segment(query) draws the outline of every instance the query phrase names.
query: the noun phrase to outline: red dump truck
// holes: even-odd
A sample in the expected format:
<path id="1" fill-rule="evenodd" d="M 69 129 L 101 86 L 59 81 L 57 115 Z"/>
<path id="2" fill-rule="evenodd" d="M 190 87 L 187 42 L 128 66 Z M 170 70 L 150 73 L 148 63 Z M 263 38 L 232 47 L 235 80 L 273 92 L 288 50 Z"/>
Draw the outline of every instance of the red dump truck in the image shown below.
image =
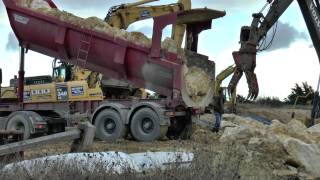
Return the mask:
<path id="1" fill-rule="evenodd" d="M 200 32 L 211 28 L 212 19 L 224 16 L 226 12 L 207 9 L 198 9 L 180 12 L 154 18 L 152 44 L 150 48 L 141 46 L 131 42 L 99 32 L 84 28 L 80 28 L 70 23 L 62 21 L 57 18 L 16 5 L 20 0 L 3 0 L 7 11 L 11 26 L 20 44 L 20 67 L 18 81 L 18 99 L 0 99 L 0 111 L 1 117 L 0 122 L 2 129 L 9 129 L 8 125 L 15 123 L 21 125 L 26 135 L 35 134 L 39 132 L 45 132 L 48 127 L 57 127 L 62 130 L 67 123 L 76 119 L 89 119 L 96 127 L 96 134 L 100 139 L 111 140 L 123 137 L 127 132 L 138 141 L 150 141 L 155 140 L 165 135 L 172 138 L 185 138 L 190 137 L 192 118 L 200 112 L 195 106 L 204 106 L 210 104 L 213 94 L 213 87 L 209 89 L 200 102 L 194 102 L 186 90 L 183 73 L 183 66 L 200 68 L 210 76 L 213 82 L 215 78 L 215 67 L 214 62 L 209 60 L 208 57 L 197 53 L 198 37 Z M 111 78 L 128 82 L 135 86 L 151 90 L 165 96 L 161 99 L 106 99 L 102 101 L 81 101 L 71 102 L 65 101 L 50 103 L 24 103 L 24 72 L 25 54 L 26 50 L 32 50 L 99 73 Z M 186 24 L 187 29 L 186 42 L 186 60 L 182 60 L 178 55 L 161 49 L 162 30 L 169 24 Z M 58 8 L 51 0 L 46 0 L 52 8 Z"/>

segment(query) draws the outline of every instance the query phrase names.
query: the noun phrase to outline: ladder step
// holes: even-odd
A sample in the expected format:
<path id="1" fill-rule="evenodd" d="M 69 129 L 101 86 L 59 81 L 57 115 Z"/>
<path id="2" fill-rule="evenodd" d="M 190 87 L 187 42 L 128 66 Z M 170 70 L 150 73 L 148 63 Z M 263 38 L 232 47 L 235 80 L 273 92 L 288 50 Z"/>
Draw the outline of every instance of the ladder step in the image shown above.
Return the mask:
<path id="1" fill-rule="evenodd" d="M 88 37 L 87 36 L 83 36 L 80 41 L 80 46 L 78 50 L 77 61 L 80 63 L 84 63 L 82 64 L 86 65 L 88 56 L 90 49 L 91 44 L 92 36 Z"/>
<path id="2" fill-rule="evenodd" d="M 80 61 L 81 63 L 85 63 L 88 62 L 84 59 L 78 58 L 77 61 Z"/>
<path id="3" fill-rule="evenodd" d="M 88 41 L 83 41 L 82 39 L 81 43 L 88 44 L 92 43 Z"/>
<path id="4" fill-rule="evenodd" d="M 89 50 L 90 49 L 90 45 L 81 45 L 79 49 L 84 50 Z"/>
<path id="5" fill-rule="evenodd" d="M 82 53 L 88 54 L 90 52 L 87 50 L 79 49 L 79 52 Z"/>

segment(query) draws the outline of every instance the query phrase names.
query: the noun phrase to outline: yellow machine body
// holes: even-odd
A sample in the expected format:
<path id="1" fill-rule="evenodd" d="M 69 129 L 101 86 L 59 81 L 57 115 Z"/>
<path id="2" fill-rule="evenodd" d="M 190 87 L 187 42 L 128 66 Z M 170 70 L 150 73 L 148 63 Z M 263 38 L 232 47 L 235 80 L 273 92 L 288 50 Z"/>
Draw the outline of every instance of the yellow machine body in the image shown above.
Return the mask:
<path id="1" fill-rule="evenodd" d="M 24 102 L 27 103 L 53 102 L 66 101 L 80 101 L 99 100 L 103 100 L 103 94 L 99 85 L 94 88 L 89 88 L 86 81 L 71 81 L 67 82 L 57 83 L 55 82 L 48 84 L 33 85 L 25 86 L 24 93 Z"/>

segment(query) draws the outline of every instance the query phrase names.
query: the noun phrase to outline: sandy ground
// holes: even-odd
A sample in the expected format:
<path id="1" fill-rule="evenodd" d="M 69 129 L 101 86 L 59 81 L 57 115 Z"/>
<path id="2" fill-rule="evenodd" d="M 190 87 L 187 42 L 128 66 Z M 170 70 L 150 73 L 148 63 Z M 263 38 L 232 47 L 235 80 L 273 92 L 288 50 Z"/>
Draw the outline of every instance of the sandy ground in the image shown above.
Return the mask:
<path id="1" fill-rule="evenodd" d="M 133 153 L 149 151 L 169 151 L 192 150 L 190 151 L 199 150 L 206 150 L 209 144 L 212 145 L 218 143 L 221 133 L 217 134 L 213 133 L 208 129 L 195 126 L 195 131 L 193 136 L 191 140 L 170 140 L 166 139 L 149 143 L 145 143 L 137 142 L 133 140 L 119 140 L 115 142 L 107 142 L 96 140 L 93 146 L 89 149 L 90 152 L 113 151 L 119 151 L 129 153 Z M 293 110 L 287 107 L 281 108 L 263 108 L 250 105 L 243 105 L 239 107 L 239 114 L 245 116 L 249 114 L 256 114 L 271 120 L 277 119 L 283 122 L 288 122 L 291 118 L 291 114 Z M 52 155 L 68 153 L 70 150 L 71 141 L 69 142 L 61 142 L 56 144 L 52 144 L 40 147 L 35 148 L 25 151 L 25 158 L 28 159 L 50 155 Z M 307 118 L 311 111 L 307 109 L 299 109 L 294 111 L 296 112 L 296 118 L 303 121 Z M 202 115 L 201 119 L 211 123 L 211 114 L 207 114 L 203 116 Z"/>
<path id="2" fill-rule="evenodd" d="M 212 145 L 215 143 L 218 143 L 218 139 L 220 138 L 221 134 L 216 134 L 212 133 L 209 129 L 200 128 L 199 126 L 194 126 L 195 131 L 193 137 L 189 140 L 171 140 L 165 139 L 148 143 L 137 142 L 133 140 L 119 140 L 115 142 L 111 142 L 96 140 L 93 145 L 89 150 L 89 152 L 97 152 L 114 151 L 118 151 L 128 153 L 134 153 L 152 151 L 192 151 L 203 150 L 207 149 L 209 144 Z M 64 154 L 69 152 L 71 145 L 72 141 L 59 142 L 61 143 L 52 144 L 40 147 L 33 148 L 28 150 L 24 152 L 25 159 L 29 159 L 51 155 Z"/>
<path id="3" fill-rule="evenodd" d="M 246 105 L 239 105 L 237 111 L 238 111 L 238 115 L 245 116 L 252 114 L 258 115 L 270 120 L 278 119 L 281 122 L 286 123 L 292 119 L 291 117 L 293 112 L 295 113 L 295 119 L 297 119 L 304 122 L 305 121 L 310 118 L 311 111 L 311 107 L 303 107 L 295 109 L 291 106 L 277 107 L 270 107 L 264 106 L 266 107 L 260 107 L 256 105 L 248 104 L 244 104 Z"/>
<path id="4" fill-rule="evenodd" d="M 143 143 L 132 140 L 119 140 L 115 142 L 95 141 L 89 152 L 101 152 L 112 151 L 130 153 L 134 153 L 151 151 L 187 151 L 195 153 L 197 169 L 195 171 L 197 178 L 199 174 L 206 175 L 202 178 L 216 177 L 212 179 L 220 179 L 226 177 L 230 179 L 245 179 L 252 176 L 252 179 L 260 179 L 260 177 L 266 177 L 263 179 L 283 179 L 284 176 L 276 176 L 274 173 L 275 170 L 282 170 L 279 172 L 288 172 L 288 168 L 284 160 L 287 155 L 281 146 L 274 144 L 266 143 L 256 146 L 254 144 L 249 144 L 244 141 L 228 142 L 222 142 L 220 138 L 223 131 L 216 133 L 211 132 L 210 129 L 199 125 L 194 125 L 194 132 L 191 140 L 171 140 L 165 139 L 148 143 Z M 256 107 L 249 105 L 239 107 L 239 114 L 244 116 L 254 114 L 271 120 L 276 119 L 286 122 L 291 118 L 292 109 L 287 107 L 277 108 Z M 35 148 L 25 151 L 24 159 L 31 159 L 39 157 L 69 153 L 72 141 L 57 143 Z M 297 119 L 301 117 L 301 121 L 309 115 L 310 111 L 302 109 L 295 110 Z M 201 115 L 201 120 L 205 124 L 213 124 L 214 117 L 210 114 Z M 289 177 L 298 177 L 296 174 Z M 18 161 L 22 159 L 14 159 L 14 161 Z M 243 178 L 239 178 L 240 173 Z"/>

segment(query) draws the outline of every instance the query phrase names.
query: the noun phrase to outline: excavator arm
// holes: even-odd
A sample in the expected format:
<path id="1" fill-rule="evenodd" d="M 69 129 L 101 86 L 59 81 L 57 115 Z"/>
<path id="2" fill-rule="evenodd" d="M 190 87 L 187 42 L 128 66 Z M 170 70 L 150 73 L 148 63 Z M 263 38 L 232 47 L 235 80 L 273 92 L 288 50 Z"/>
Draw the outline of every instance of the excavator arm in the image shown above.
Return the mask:
<path id="1" fill-rule="evenodd" d="M 218 94 L 219 90 L 221 87 L 222 82 L 233 73 L 234 73 L 235 69 L 235 65 L 230 65 L 232 66 L 229 66 L 221 72 L 216 76 L 215 87 L 215 93 Z"/>
<path id="2" fill-rule="evenodd" d="M 267 0 L 267 2 L 270 6 L 270 8 L 265 16 L 261 12 L 253 14 L 253 20 L 250 27 L 246 26 L 241 28 L 240 41 L 241 46 L 239 51 L 233 52 L 233 55 L 236 66 L 236 69 L 231 81 L 230 82 L 228 88 L 230 93 L 232 93 L 236 87 L 244 72 L 246 77 L 248 85 L 249 90 L 248 99 L 256 99 L 259 93 L 259 88 L 257 78 L 254 72 L 256 64 L 256 56 L 257 52 L 264 49 L 260 49 L 260 46 L 263 42 L 268 32 L 278 20 L 291 4 L 294 0 Z M 320 1 L 316 0 L 316 5 L 313 0 L 297 0 L 304 18 L 313 42 L 315 48 L 319 58 L 320 52 L 320 45 L 319 41 L 320 37 L 320 14 L 319 16 L 320 9 L 319 2 Z"/>
<path id="3" fill-rule="evenodd" d="M 215 95 L 221 95 L 220 91 L 222 90 L 223 91 L 222 95 L 223 93 L 225 101 L 225 106 L 229 113 L 230 112 L 235 113 L 236 111 L 236 91 L 235 89 L 231 95 L 229 93 L 229 98 L 227 98 L 227 88 L 225 87 L 221 87 L 224 80 L 234 73 L 235 69 L 235 65 L 230 65 L 232 66 L 229 66 L 218 74 L 216 77 L 215 86 Z"/>
<path id="4" fill-rule="evenodd" d="M 191 9 L 191 0 L 180 0 L 176 3 L 164 5 L 140 6 L 147 3 L 153 2 L 159 0 L 142 0 L 134 3 L 123 4 L 111 7 L 105 19 L 106 22 L 112 26 L 121 29 L 128 29 L 129 25 L 135 22 L 142 20 L 147 19 L 164 15 L 174 12 L 182 11 Z M 178 47 L 181 47 L 185 31 L 185 25 L 179 24 L 173 27 L 172 35 L 172 39 L 175 40 Z"/>

